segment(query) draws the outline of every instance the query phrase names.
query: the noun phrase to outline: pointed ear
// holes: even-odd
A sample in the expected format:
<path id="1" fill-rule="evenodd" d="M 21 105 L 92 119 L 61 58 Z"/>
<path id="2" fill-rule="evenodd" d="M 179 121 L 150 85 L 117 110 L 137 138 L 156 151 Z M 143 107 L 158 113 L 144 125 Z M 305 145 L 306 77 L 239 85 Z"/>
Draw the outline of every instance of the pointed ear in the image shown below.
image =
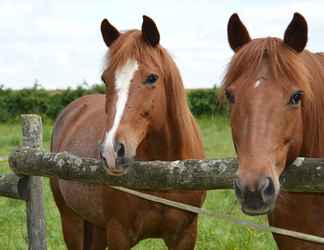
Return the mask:
<path id="1" fill-rule="evenodd" d="M 110 23 L 107 19 L 104 19 L 101 24 L 101 31 L 103 38 L 103 39 L 105 43 L 108 47 L 118 38 L 120 34 L 118 30 L 112 25 Z"/>
<path id="2" fill-rule="evenodd" d="M 293 19 L 292 20 L 288 26 L 285 32 L 284 37 L 284 43 L 297 52 L 302 52 L 304 49 L 307 43 L 308 37 L 308 30 L 307 23 L 305 19 L 302 15 L 298 13 L 294 13 Z"/>
<path id="3" fill-rule="evenodd" d="M 143 15 L 142 32 L 143 37 L 145 41 L 149 44 L 154 47 L 158 45 L 160 40 L 160 36 L 159 32 L 155 23 L 150 17 Z"/>
<path id="4" fill-rule="evenodd" d="M 231 48 L 237 53 L 238 49 L 250 41 L 251 41 L 251 39 L 248 32 L 246 28 L 239 18 L 238 14 L 235 13 L 230 17 L 227 28 L 228 37 L 228 41 L 230 45 Z"/>

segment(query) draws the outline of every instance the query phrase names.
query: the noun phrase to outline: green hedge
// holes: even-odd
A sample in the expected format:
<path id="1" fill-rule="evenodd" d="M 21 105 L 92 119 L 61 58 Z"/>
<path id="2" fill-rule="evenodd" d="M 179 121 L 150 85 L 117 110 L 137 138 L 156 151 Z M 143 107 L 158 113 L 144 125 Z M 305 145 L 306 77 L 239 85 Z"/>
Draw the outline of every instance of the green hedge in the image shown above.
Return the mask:
<path id="1" fill-rule="evenodd" d="M 218 96 L 219 96 L 220 89 L 216 87 L 208 89 L 194 89 L 188 90 L 188 100 L 189 106 L 192 112 L 195 116 L 208 115 L 224 114 L 226 113 L 228 109 L 227 104 L 226 102 L 222 102 Z"/>
<path id="2" fill-rule="evenodd" d="M 70 103 L 81 96 L 94 93 L 104 93 L 105 89 L 103 85 L 95 85 L 91 88 L 83 87 L 79 87 L 75 89 L 71 89 L 69 88 L 65 90 L 55 91 L 48 91 L 36 85 L 33 88 L 17 90 L 7 89 L 0 85 L 0 121 L 3 122 L 18 118 L 20 114 L 27 113 L 33 113 L 40 114 L 44 118 L 55 119 L 59 112 Z M 220 103 L 216 97 L 219 89 L 215 87 L 211 89 L 202 89 L 188 90 L 188 100 L 190 108 L 195 116 L 207 115 L 224 114 L 227 109 L 226 103 Z"/>

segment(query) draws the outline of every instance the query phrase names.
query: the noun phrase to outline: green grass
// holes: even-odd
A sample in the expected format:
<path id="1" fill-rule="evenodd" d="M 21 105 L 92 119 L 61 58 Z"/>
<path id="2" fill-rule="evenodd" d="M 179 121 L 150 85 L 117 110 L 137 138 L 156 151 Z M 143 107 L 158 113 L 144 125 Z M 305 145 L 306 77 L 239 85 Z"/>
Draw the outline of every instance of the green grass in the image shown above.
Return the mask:
<path id="1" fill-rule="evenodd" d="M 258 232 L 241 226 L 231 224 L 223 220 L 217 220 L 201 216 L 199 219 L 199 231 L 197 245 L 196 249 L 203 250 L 273 250 L 277 249 L 273 240 L 271 234 Z M 27 243 L 26 237 L 25 210 L 25 205 L 23 202 L 0 197 L 0 234 L 1 250 L 14 250 L 26 249 Z M 198 121 L 201 128 L 204 140 L 206 156 L 208 158 L 215 158 L 233 156 L 234 154 L 228 122 L 226 117 L 211 117 L 200 118 Z M 239 218 L 260 223 L 266 223 L 266 217 L 249 217 L 242 214 L 232 191 L 227 190 L 209 191 L 204 207 L 216 212 L 230 214 Z M 62 250 L 66 249 L 63 241 L 58 211 L 53 201 L 47 180 L 46 179 L 44 184 L 45 194 L 45 208 L 47 229 L 48 249 Z M 20 143 L 20 125 L 16 123 L 13 124 L 0 124 L 0 156 L 8 155 L 12 149 Z M 161 240 L 152 239 L 143 241 L 134 248 L 137 250 L 158 250 L 166 248 Z M 48 150 L 49 140 L 50 140 L 51 122 L 46 122 L 44 128 L 44 139 L 45 143 L 44 148 Z M 6 162 L 0 162 L 0 173 L 9 172 Z"/>

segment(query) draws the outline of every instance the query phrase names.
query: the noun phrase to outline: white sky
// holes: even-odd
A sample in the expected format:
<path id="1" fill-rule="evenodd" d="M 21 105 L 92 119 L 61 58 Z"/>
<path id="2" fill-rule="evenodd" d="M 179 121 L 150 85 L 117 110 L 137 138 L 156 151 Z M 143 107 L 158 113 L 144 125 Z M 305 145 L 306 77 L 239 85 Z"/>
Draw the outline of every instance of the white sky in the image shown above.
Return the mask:
<path id="1" fill-rule="evenodd" d="M 161 43 L 171 53 L 179 67 L 187 88 L 210 87 L 220 82 L 227 64 L 233 54 L 227 43 L 226 29 L 228 18 L 233 12 L 237 12 L 247 27 L 252 37 L 271 36 L 282 36 L 295 11 L 299 12 L 305 16 L 309 27 L 309 42 L 307 48 L 313 51 L 324 50 L 324 0 L 286 1 L 233 1 L 165 0 L 156 1 L 150 0 L 92 0 L 0 0 L 0 83 L 6 87 L 15 88 L 31 87 L 35 82 L 35 78 L 43 87 L 51 89 L 74 87 L 86 81 L 90 84 L 101 82 L 100 78 L 103 59 L 106 49 L 100 33 L 100 24 L 102 19 L 106 18 L 120 30 L 140 28 L 143 13 L 153 18 L 157 24 L 161 35 Z"/>

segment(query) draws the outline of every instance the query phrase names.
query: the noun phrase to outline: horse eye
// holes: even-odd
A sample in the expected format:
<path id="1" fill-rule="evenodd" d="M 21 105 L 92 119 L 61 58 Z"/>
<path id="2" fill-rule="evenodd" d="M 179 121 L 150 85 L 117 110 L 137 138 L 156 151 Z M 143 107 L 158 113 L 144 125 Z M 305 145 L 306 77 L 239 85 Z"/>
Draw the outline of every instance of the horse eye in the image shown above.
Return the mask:
<path id="1" fill-rule="evenodd" d="M 229 102 L 230 103 L 234 103 L 235 101 L 235 97 L 233 93 L 228 90 L 225 90 L 225 95 L 227 99 Z"/>
<path id="2" fill-rule="evenodd" d="M 300 103 L 301 99 L 301 98 L 304 93 L 303 91 L 296 91 L 296 92 L 291 95 L 293 96 L 291 96 L 288 104 L 291 105 L 298 105 Z"/>
<path id="3" fill-rule="evenodd" d="M 159 78 L 158 75 L 154 74 L 149 74 L 146 79 L 145 78 L 144 84 L 153 85 L 158 79 Z"/>

